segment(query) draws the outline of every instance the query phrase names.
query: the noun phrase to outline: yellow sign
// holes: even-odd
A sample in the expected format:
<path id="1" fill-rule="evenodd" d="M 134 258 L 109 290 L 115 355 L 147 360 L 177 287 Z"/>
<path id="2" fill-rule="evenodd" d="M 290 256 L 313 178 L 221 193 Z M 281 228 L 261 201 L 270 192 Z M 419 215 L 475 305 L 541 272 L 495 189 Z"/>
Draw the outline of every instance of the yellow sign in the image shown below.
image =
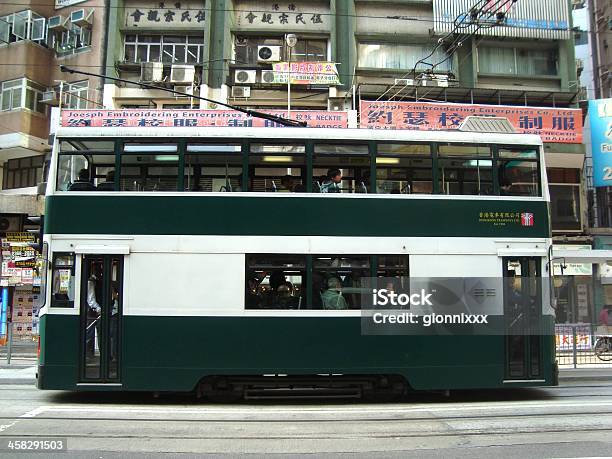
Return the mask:
<path id="1" fill-rule="evenodd" d="M 314 85 L 336 85 L 340 84 L 336 64 L 331 62 L 290 62 L 278 62 L 273 65 L 274 79 L 271 83 L 286 84 L 291 78 L 291 84 Z"/>

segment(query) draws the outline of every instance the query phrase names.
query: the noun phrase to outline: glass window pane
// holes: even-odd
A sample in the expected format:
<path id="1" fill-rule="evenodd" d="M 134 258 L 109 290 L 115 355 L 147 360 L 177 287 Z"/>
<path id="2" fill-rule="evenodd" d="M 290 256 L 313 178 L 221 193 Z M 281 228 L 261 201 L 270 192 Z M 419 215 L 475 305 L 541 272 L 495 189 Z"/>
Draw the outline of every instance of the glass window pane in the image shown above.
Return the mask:
<path id="1" fill-rule="evenodd" d="M 492 174 L 492 160 L 484 160 L 461 158 L 440 158 L 438 162 L 439 172 L 439 189 L 444 194 L 469 195 L 489 195 L 493 194 Z"/>
<path id="2" fill-rule="evenodd" d="M 138 45 L 137 47 L 137 51 L 136 62 L 147 62 L 148 60 L 148 46 L 146 45 Z"/>
<path id="3" fill-rule="evenodd" d="M 187 191 L 223 192 L 228 191 L 247 191 L 247 187 L 242 187 L 242 158 L 240 145 L 190 144 L 187 148 L 188 152 L 199 152 L 199 154 L 186 154 L 185 159 L 185 187 Z"/>
<path id="4" fill-rule="evenodd" d="M 322 154 L 356 154 L 367 155 L 369 154 L 368 145 L 366 144 L 315 144 L 315 153 Z"/>
<path id="5" fill-rule="evenodd" d="M 344 155 L 320 154 L 314 155 L 313 162 L 313 192 L 330 193 L 365 193 L 370 192 L 370 157 L 366 154 L 352 154 L 348 153 Z"/>
<path id="6" fill-rule="evenodd" d="M 354 256 L 348 255 L 334 255 L 330 256 L 313 256 L 313 290 L 312 297 L 313 309 L 329 309 L 333 310 L 344 309 L 361 309 L 361 297 L 364 292 L 371 291 L 368 280 L 370 273 L 370 257 L 361 255 Z"/>
<path id="7" fill-rule="evenodd" d="M 490 147 L 482 145 L 475 145 L 453 144 L 440 144 L 438 152 L 439 156 L 461 156 L 474 157 L 472 156 L 481 157 L 491 157 L 491 152 Z"/>
<path id="8" fill-rule="evenodd" d="M 417 155 L 430 156 L 431 152 L 430 145 L 426 144 L 410 144 L 404 143 L 400 144 L 382 143 L 378 143 L 377 148 L 377 152 L 378 156 L 387 155 Z"/>
<path id="9" fill-rule="evenodd" d="M 123 191 L 176 191 L 178 178 L 178 155 L 161 152 L 157 154 L 122 154 L 121 161 L 122 166 L 121 170 L 120 189 Z"/>
<path id="10" fill-rule="evenodd" d="M 418 159 L 390 157 L 378 157 L 376 161 L 377 162 L 376 175 L 376 192 L 384 194 L 429 194 L 433 193 L 433 182 L 432 159 Z"/>
<path id="11" fill-rule="evenodd" d="M 304 255 L 271 255 L 247 255 L 247 266 L 245 296 L 245 309 L 306 309 L 306 297 L 304 289 L 306 285 L 306 260 Z"/>
<path id="12" fill-rule="evenodd" d="M 161 48 L 160 45 L 150 45 L 149 50 L 149 61 L 152 62 L 158 62 L 160 59 L 160 52 Z"/>
<path id="13" fill-rule="evenodd" d="M 530 159 L 537 159 L 537 149 L 508 149 L 504 148 L 499 150 L 499 157 L 502 158 Z"/>
<path id="14" fill-rule="evenodd" d="M 368 68 L 379 68 L 402 69 L 411 70 L 423 56 L 427 56 L 433 52 L 430 62 L 441 62 L 441 64 L 437 67 L 438 71 L 450 71 L 452 61 L 441 47 L 434 51 L 435 44 L 418 44 L 404 45 L 389 43 L 360 43 L 358 46 L 358 66 Z"/>
<path id="15" fill-rule="evenodd" d="M 582 230 L 581 226 L 580 189 L 579 185 L 550 185 L 551 209 L 552 231 L 572 230 Z"/>
<path id="16" fill-rule="evenodd" d="M 70 308 L 74 307 L 74 254 L 54 254 L 52 268 L 51 307 L 59 307 Z"/>
<path id="17" fill-rule="evenodd" d="M 176 45 L 174 48 L 174 56 L 175 62 L 185 62 L 186 57 L 185 54 L 185 46 L 183 45 Z"/>
<path id="18" fill-rule="evenodd" d="M 498 163 L 498 176 L 500 184 L 500 194 L 504 195 L 525 196 L 539 196 L 538 163 L 534 161 L 508 160 L 500 160 Z"/>
<path id="19" fill-rule="evenodd" d="M 503 74 L 516 74 L 517 70 L 515 62 L 515 48 L 497 47 L 478 47 L 478 64 L 480 73 Z"/>
<path id="20" fill-rule="evenodd" d="M 87 160 L 84 156 L 78 155 L 60 155 L 58 164 L 57 181 L 56 191 L 68 191 L 72 184 L 77 181 L 79 172 L 83 170 L 87 172 L 88 164 Z"/>
<path id="21" fill-rule="evenodd" d="M 250 146 L 251 153 L 291 154 L 305 153 L 305 146 L 302 144 L 268 144 L 252 143 Z"/>

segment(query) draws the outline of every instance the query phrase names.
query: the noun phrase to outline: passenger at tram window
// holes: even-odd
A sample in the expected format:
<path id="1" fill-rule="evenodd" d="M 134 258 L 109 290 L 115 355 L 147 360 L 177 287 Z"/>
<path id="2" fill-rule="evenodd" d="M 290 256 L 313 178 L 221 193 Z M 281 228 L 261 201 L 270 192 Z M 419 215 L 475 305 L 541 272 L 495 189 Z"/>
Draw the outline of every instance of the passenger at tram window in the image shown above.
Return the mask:
<path id="1" fill-rule="evenodd" d="M 299 304 L 299 299 L 294 296 L 294 289 L 292 284 L 287 281 L 278 286 L 276 293 L 276 308 L 281 309 L 297 309 Z"/>
<path id="2" fill-rule="evenodd" d="M 321 296 L 322 297 L 323 309 L 337 310 L 342 309 L 348 309 L 348 305 L 345 299 L 342 294 L 342 284 L 339 278 L 335 277 L 330 277 L 327 281 L 328 288 L 325 290 Z"/>
<path id="3" fill-rule="evenodd" d="M 101 183 L 98 184 L 97 189 L 99 191 L 114 191 L 115 187 L 115 171 L 113 170 L 109 170 L 106 175 L 105 177 L 105 181 Z"/>
<path id="4" fill-rule="evenodd" d="M 329 169 L 325 181 L 321 184 L 320 193 L 339 193 L 341 190 L 339 185 L 342 180 L 342 172 L 338 169 Z"/>
<path id="5" fill-rule="evenodd" d="M 77 179 L 72 183 L 68 189 L 70 191 L 92 191 L 96 189 L 90 180 L 89 175 L 89 171 L 86 169 L 81 169 L 78 174 Z"/>
<path id="6" fill-rule="evenodd" d="M 260 286 L 262 280 L 254 276 L 250 276 L 247 281 L 247 287 L 246 298 L 245 303 L 246 309 L 261 309 L 263 306 L 263 299 Z"/>
<path id="7" fill-rule="evenodd" d="M 347 275 L 346 275 L 342 284 L 345 294 L 344 296 L 348 304 L 350 309 L 361 309 L 361 290 L 364 286 L 361 278 L 368 276 L 366 272 L 357 269 L 352 271 Z"/>

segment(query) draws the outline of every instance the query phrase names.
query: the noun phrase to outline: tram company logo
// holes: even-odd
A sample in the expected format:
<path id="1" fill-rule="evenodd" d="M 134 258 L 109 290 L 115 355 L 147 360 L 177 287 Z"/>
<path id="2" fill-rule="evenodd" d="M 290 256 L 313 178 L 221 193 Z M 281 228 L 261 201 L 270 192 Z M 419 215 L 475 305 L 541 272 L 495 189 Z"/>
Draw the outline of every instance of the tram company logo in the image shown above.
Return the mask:
<path id="1" fill-rule="evenodd" d="M 530 227 L 534 225 L 534 214 L 532 213 L 521 213 L 521 225 Z"/>

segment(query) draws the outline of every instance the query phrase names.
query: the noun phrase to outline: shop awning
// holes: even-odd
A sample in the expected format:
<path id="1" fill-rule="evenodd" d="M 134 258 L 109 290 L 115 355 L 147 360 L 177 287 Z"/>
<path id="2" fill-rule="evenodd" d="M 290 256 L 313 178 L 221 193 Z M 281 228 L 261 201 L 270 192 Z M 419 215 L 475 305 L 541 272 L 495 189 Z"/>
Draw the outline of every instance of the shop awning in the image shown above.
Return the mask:
<path id="1" fill-rule="evenodd" d="M 608 262 L 612 263 L 612 250 L 578 250 L 556 249 L 553 246 L 553 261 L 562 261 L 570 263 L 604 263 Z"/>

